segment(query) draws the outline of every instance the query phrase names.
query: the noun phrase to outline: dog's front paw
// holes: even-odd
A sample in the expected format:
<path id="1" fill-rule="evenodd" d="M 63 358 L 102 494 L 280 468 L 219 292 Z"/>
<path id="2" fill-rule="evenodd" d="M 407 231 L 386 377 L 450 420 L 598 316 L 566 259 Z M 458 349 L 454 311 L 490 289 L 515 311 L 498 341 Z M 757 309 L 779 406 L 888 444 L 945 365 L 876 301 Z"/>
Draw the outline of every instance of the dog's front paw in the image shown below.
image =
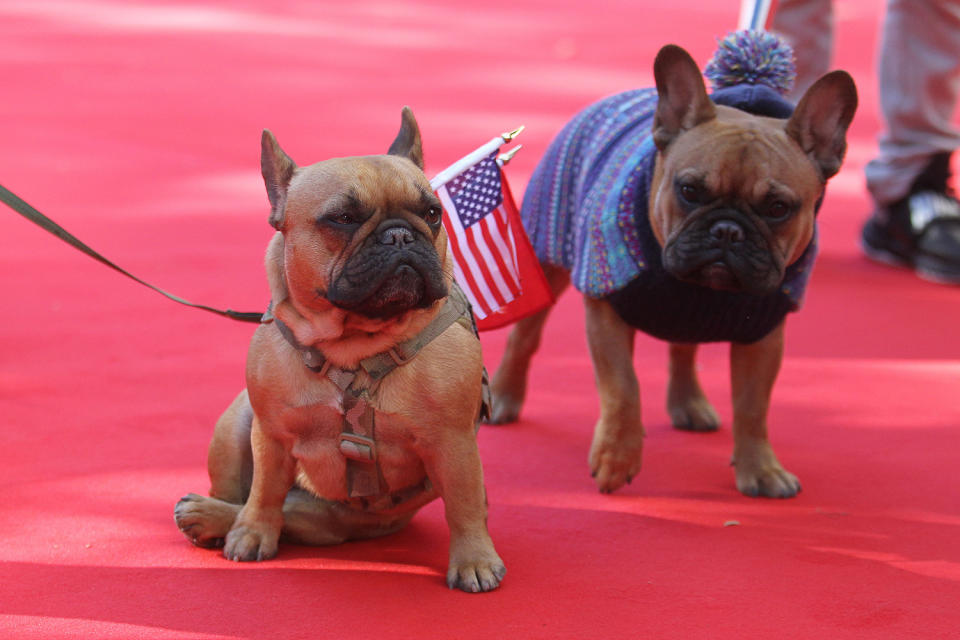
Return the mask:
<path id="1" fill-rule="evenodd" d="M 801 484 L 797 477 L 782 467 L 769 445 L 765 443 L 747 450 L 735 452 L 732 463 L 735 467 L 736 485 L 739 491 L 745 495 L 752 497 L 788 498 L 793 497 L 802 490 Z"/>
<path id="2" fill-rule="evenodd" d="M 601 420 L 596 428 L 589 456 L 590 469 L 601 493 L 610 493 L 631 482 L 634 476 L 640 471 L 642 458 L 643 440 L 642 427 L 637 433 L 612 432 L 604 426 Z"/>
<path id="3" fill-rule="evenodd" d="M 280 528 L 267 525 L 258 522 L 250 523 L 244 523 L 238 521 L 228 533 L 225 540 L 223 554 L 227 559 L 235 561 L 263 561 L 274 557 L 277 553 Z"/>
<path id="4" fill-rule="evenodd" d="M 490 591 L 497 588 L 505 575 L 506 569 L 502 561 L 491 546 L 487 551 L 478 554 L 474 557 L 466 557 L 458 560 L 454 557 L 461 554 L 451 553 L 451 560 L 448 570 L 446 580 L 449 589 L 458 588 L 466 592 L 474 593 Z"/>

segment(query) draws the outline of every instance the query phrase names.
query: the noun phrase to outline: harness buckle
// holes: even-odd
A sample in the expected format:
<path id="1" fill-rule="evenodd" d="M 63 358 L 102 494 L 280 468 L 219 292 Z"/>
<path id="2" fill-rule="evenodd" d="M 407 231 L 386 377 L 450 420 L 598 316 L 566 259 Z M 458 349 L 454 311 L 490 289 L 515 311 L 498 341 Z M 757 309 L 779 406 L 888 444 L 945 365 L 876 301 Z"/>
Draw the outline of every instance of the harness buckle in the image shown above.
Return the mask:
<path id="1" fill-rule="evenodd" d="M 371 438 L 365 437 L 350 433 L 341 433 L 339 436 L 339 449 L 346 458 L 362 462 L 370 463 L 376 461 L 376 448 L 375 441 Z"/>

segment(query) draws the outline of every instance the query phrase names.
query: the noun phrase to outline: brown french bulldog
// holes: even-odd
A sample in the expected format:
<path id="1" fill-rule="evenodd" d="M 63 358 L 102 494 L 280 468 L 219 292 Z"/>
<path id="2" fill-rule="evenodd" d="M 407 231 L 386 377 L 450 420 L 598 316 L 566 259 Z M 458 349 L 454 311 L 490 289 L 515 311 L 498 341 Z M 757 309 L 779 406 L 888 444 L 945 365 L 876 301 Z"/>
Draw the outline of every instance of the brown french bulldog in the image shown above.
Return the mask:
<path id="1" fill-rule="evenodd" d="M 222 548 L 224 557 L 238 561 L 262 561 L 277 555 L 278 539 L 306 545 L 326 545 L 390 534 L 405 526 L 420 507 L 441 496 L 451 536 L 447 585 L 471 592 L 496 589 L 506 571 L 488 534 L 486 498 L 475 432 L 482 406 L 481 348 L 466 299 L 453 283 L 441 205 L 424 176 L 420 132 L 410 109 L 404 107 L 400 132 L 386 155 L 336 158 L 300 168 L 282 151 L 270 131 L 263 131 L 261 168 L 271 206 L 270 223 L 278 230 L 267 248 L 266 267 L 272 298 L 271 308 L 252 338 L 247 361 L 247 385 L 218 421 L 209 450 L 210 497 L 188 494 L 175 505 L 176 524 L 195 545 Z"/>
<path id="2" fill-rule="evenodd" d="M 682 48 L 668 44 L 655 60 L 656 93 L 650 92 L 650 188 L 636 202 L 620 203 L 627 211 L 645 261 L 634 281 L 604 297 L 585 296 L 587 336 L 601 405 L 588 462 L 601 492 L 615 491 L 640 471 L 643 440 L 638 385 L 632 358 L 636 328 L 671 342 L 667 409 L 676 428 L 704 431 L 718 429 L 719 417 L 703 393 L 695 368 L 697 342 L 729 340 L 733 403 L 733 462 L 738 490 L 750 496 L 792 497 L 802 488 L 797 478 L 782 467 L 768 441 L 767 416 L 773 386 L 781 363 L 784 341 L 784 319 L 792 304 L 784 283 L 786 273 L 813 260 L 816 212 L 827 182 L 839 169 L 846 149 L 845 135 L 857 105 L 856 89 L 850 75 L 840 70 L 825 75 L 807 91 L 789 117 L 761 116 L 710 101 L 697 63 Z M 572 246 L 569 216 L 579 215 L 575 204 L 555 215 L 561 221 L 549 228 L 550 205 L 582 193 L 581 207 L 591 196 L 586 155 L 599 146 L 584 130 L 644 99 L 641 90 L 609 100 L 575 120 L 551 149 L 553 166 L 535 171 L 523 203 L 523 220 L 537 247 L 547 227 Z M 492 423 L 516 420 L 525 396 L 530 361 L 539 344 L 549 309 L 518 323 L 508 339 L 507 349 L 492 384 L 494 399 Z M 557 296 L 570 282 L 571 265 L 546 259 L 537 253 Z M 576 167 L 570 179 L 549 191 L 542 184 L 550 186 L 555 167 Z"/>

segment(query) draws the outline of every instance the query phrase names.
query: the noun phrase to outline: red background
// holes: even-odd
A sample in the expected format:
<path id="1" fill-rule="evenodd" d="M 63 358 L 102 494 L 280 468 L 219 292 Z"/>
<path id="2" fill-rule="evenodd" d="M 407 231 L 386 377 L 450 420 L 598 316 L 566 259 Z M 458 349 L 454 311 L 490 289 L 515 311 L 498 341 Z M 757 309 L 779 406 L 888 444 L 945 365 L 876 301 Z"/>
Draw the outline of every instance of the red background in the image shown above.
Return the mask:
<path id="1" fill-rule="evenodd" d="M 182 493 L 206 490 L 205 452 L 215 419 L 243 384 L 243 362 L 252 327 L 178 306 L 104 268 L 6 210 L 0 212 L 0 411 L 0 636 L 7 638 L 503 638 L 672 637 L 943 638 L 960 636 L 959 340 L 960 292 L 863 259 L 856 237 L 870 206 L 861 179 L 879 128 L 873 61 L 882 2 L 839 1 L 836 64 L 854 74 L 862 96 L 846 163 L 822 209 L 822 250 L 804 310 L 789 321 L 786 357 L 771 413 L 772 439 L 785 465 L 801 477 L 805 491 L 793 501 L 750 499 L 737 494 L 727 462 L 731 449 L 726 347 L 703 349 L 702 381 L 726 423 L 715 435 L 672 431 L 665 412 L 665 346 L 641 337 L 635 354 L 648 433 L 644 470 L 630 486 L 609 497 L 597 494 L 585 462 L 598 407 L 583 333 L 582 304 L 573 293 L 561 298 L 534 366 L 529 400 L 519 425 L 480 429 L 490 504 L 490 530 L 509 571 L 501 590 L 480 596 L 448 591 L 443 584 L 448 536 L 439 502 L 426 507 L 404 532 L 379 540 L 320 549 L 288 546 L 268 564 L 234 564 L 188 544 L 173 524 L 172 507 Z M 0 0 L 0 181 L 120 264 L 146 279 L 192 300 L 244 310 L 263 309 L 268 299 L 261 257 L 271 232 L 258 165 L 259 130 L 268 126 L 297 162 L 385 151 L 398 128 L 400 106 L 411 104 L 421 125 L 430 176 L 499 132 L 525 124 L 524 151 L 507 167 L 518 201 L 534 164 L 556 131 L 578 109 L 607 94 L 652 83 L 651 60 L 662 43 L 681 43 L 702 65 L 735 22 L 738 2 L 532 0 L 371 2 L 233 1 L 207 3 Z M 506 331 L 483 335 L 488 368 L 498 364 Z"/>

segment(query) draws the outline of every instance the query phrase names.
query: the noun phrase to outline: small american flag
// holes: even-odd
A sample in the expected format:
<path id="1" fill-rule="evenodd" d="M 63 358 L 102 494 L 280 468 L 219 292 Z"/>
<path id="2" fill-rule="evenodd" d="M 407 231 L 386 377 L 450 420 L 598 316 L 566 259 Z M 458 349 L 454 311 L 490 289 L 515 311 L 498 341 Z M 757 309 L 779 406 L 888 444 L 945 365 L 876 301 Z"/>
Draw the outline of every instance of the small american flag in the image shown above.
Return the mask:
<path id="1" fill-rule="evenodd" d="M 502 138 L 496 138 L 441 173 L 431 183 L 444 207 L 444 225 L 447 231 L 454 265 L 454 277 L 470 300 L 480 329 L 488 329 L 508 324 L 552 302 L 552 296 L 530 247 L 497 158 L 498 149 L 503 143 Z"/>

